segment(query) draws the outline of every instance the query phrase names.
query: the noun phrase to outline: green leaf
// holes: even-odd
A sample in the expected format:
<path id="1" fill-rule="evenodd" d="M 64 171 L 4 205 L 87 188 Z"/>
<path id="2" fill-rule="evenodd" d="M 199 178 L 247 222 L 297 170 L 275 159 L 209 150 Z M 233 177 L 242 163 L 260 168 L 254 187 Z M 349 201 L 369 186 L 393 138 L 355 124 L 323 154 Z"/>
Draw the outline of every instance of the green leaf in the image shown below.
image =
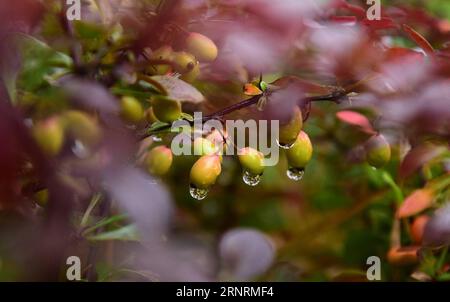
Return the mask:
<path id="1" fill-rule="evenodd" d="M 170 99 L 175 100 L 182 102 L 188 102 L 196 104 L 203 102 L 205 99 L 203 95 L 193 86 L 175 77 L 171 76 L 154 76 L 146 78 L 146 81 L 150 79 L 150 83 L 154 82 L 156 87 L 161 87 L 166 91 L 163 91 Z"/>
<path id="2" fill-rule="evenodd" d="M 88 236 L 87 239 L 91 241 L 107 241 L 111 240 L 128 241 L 138 241 L 139 239 L 138 233 L 136 228 L 135 225 L 129 225 L 118 229 L 111 231 L 106 232 L 91 236 Z"/>
<path id="3" fill-rule="evenodd" d="M 193 122 L 194 120 L 193 116 L 187 113 L 184 113 L 184 111 L 181 115 L 182 119 L 184 119 L 190 122 Z"/>
<path id="4" fill-rule="evenodd" d="M 72 64 L 72 61 L 70 57 L 60 52 L 58 52 L 52 49 L 46 44 L 30 36 L 19 34 L 16 38 L 19 48 L 22 61 L 22 66 L 17 81 L 17 86 L 21 89 L 29 91 L 32 91 L 38 88 L 47 81 L 46 78 L 58 72 L 62 72 L 70 68 Z"/>
<path id="5" fill-rule="evenodd" d="M 121 215 L 115 215 L 101 220 L 96 223 L 92 226 L 86 229 L 83 233 L 85 235 L 86 235 L 97 229 L 113 223 L 116 222 L 121 221 L 127 218 L 127 216 L 123 214 L 119 214 Z"/>
<path id="6" fill-rule="evenodd" d="M 153 123 L 148 130 L 148 132 L 155 132 L 159 130 L 167 128 L 171 124 L 159 121 L 157 121 Z"/>

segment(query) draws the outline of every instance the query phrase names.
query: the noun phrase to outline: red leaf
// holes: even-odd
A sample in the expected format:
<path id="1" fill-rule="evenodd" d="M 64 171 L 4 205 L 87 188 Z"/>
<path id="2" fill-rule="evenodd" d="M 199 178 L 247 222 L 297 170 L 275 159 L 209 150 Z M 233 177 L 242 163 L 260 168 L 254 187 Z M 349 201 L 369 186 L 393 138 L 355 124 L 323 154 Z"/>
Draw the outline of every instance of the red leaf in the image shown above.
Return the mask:
<path id="1" fill-rule="evenodd" d="M 337 113 L 336 114 L 337 118 L 343 122 L 352 125 L 360 127 L 363 131 L 369 134 L 375 134 L 376 132 L 373 128 L 369 120 L 363 115 L 359 113 L 352 111 L 341 111 Z"/>
<path id="2" fill-rule="evenodd" d="M 377 30 L 388 29 L 397 28 L 398 26 L 391 18 L 383 17 L 382 16 L 381 20 L 371 20 L 365 19 L 360 22 L 373 30 Z"/>
<path id="3" fill-rule="evenodd" d="M 430 207 L 434 199 L 434 192 L 429 189 L 424 188 L 415 191 L 407 197 L 403 203 L 399 208 L 396 215 L 399 218 L 404 218 L 412 216 L 417 214 Z"/>
<path id="4" fill-rule="evenodd" d="M 393 47 L 386 50 L 385 55 L 385 60 L 388 61 L 406 60 L 417 61 L 422 60 L 424 56 L 421 52 L 418 52 L 411 49 L 398 47 Z"/>
<path id="5" fill-rule="evenodd" d="M 332 16 L 330 17 L 330 21 L 331 21 L 342 24 L 355 25 L 357 21 L 357 18 L 354 16 Z"/>
<path id="6" fill-rule="evenodd" d="M 440 155 L 447 151 L 446 147 L 428 144 L 426 145 L 422 145 L 412 148 L 404 158 L 399 168 L 399 177 L 403 179 L 411 175 L 417 170 L 425 164 Z"/>
<path id="7" fill-rule="evenodd" d="M 345 1 L 341 0 L 342 1 L 338 1 L 338 7 L 349 11 L 350 12 L 361 18 L 365 18 L 366 16 L 366 10 L 363 8 L 362 7 L 350 4 Z"/>
<path id="8" fill-rule="evenodd" d="M 430 55 L 434 53 L 434 50 L 430 43 L 420 34 L 409 26 L 405 24 L 402 25 L 402 30 L 415 42 L 428 54 Z"/>

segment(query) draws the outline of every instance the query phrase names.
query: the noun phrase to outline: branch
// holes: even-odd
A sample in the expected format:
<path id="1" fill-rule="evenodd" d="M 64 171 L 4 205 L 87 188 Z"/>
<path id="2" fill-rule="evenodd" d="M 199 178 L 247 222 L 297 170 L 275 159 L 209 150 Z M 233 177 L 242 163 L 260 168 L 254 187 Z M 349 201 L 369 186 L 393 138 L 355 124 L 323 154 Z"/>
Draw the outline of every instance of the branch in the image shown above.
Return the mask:
<path id="1" fill-rule="evenodd" d="M 258 103 L 262 95 L 258 95 L 250 98 L 224 108 L 218 111 L 211 114 L 207 115 L 202 118 L 202 122 L 204 122 L 215 119 L 222 119 L 224 116 L 241 109 L 249 107 Z M 316 96 L 306 97 L 301 100 L 298 105 L 305 104 L 309 104 L 313 102 L 331 101 L 339 104 L 342 98 L 346 96 L 348 92 L 344 89 L 337 89 L 329 94 Z M 161 128 L 154 132 L 147 133 L 142 137 L 140 139 L 165 131 L 171 128 L 171 125 L 166 126 L 168 127 Z M 197 121 L 194 120 L 189 123 L 193 124 Z"/>

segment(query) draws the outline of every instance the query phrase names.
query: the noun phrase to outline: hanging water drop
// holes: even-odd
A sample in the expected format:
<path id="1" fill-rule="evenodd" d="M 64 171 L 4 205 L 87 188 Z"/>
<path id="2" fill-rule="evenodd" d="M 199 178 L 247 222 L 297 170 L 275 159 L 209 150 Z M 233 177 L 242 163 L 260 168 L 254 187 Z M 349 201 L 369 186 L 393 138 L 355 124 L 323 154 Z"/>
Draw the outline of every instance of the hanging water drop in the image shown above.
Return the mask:
<path id="1" fill-rule="evenodd" d="M 304 170 L 303 168 L 289 168 L 287 171 L 287 175 L 291 180 L 298 181 L 302 179 L 305 171 Z"/>
<path id="2" fill-rule="evenodd" d="M 206 198 L 208 194 L 209 190 L 208 189 L 204 189 L 198 188 L 192 185 L 190 185 L 189 191 L 191 196 L 195 199 L 198 200 L 202 200 Z"/>
<path id="3" fill-rule="evenodd" d="M 283 149 L 288 149 L 292 148 L 295 142 L 295 141 L 289 144 L 284 144 L 280 143 L 278 139 L 276 141 L 278 146 Z"/>
<path id="4" fill-rule="evenodd" d="M 250 186 L 254 186 L 258 185 L 261 180 L 261 175 L 251 173 L 247 171 L 244 171 L 242 178 L 245 184 L 249 185 Z"/>

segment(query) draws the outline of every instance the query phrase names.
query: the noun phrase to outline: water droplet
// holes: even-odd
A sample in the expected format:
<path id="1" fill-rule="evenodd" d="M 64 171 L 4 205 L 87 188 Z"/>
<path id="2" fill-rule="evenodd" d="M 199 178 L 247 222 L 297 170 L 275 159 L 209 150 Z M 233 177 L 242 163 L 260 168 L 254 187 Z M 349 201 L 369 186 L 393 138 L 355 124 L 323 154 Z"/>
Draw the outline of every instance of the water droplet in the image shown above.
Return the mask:
<path id="1" fill-rule="evenodd" d="M 162 141 L 162 137 L 158 135 L 153 135 L 152 138 L 154 142 L 161 142 Z"/>
<path id="2" fill-rule="evenodd" d="M 295 142 L 294 142 L 290 144 L 284 144 L 280 143 L 277 139 L 276 141 L 278 146 L 283 149 L 289 149 L 293 147 L 291 146 L 293 146 Z"/>
<path id="3" fill-rule="evenodd" d="M 305 171 L 303 168 L 289 168 L 287 171 L 287 175 L 291 180 L 298 181 L 302 179 Z"/>
<path id="4" fill-rule="evenodd" d="M 206 198 L 209 191 L 208 189 L 201 189 L 196 187 L 192 185 L 190 185 L 189 191 L 191 196 L 195 199 L 198 200 L 202 200 Z"/>
<path id="5" fill-rule="evenodd" d="M 244 182 L 244 183 L 250 186 L 254 186 L 258 185 L 261 179 L 261 175 L 254 174 L 247 171 L 244 171 L 243 176 L 242 174 L 242 178 Z"/>

